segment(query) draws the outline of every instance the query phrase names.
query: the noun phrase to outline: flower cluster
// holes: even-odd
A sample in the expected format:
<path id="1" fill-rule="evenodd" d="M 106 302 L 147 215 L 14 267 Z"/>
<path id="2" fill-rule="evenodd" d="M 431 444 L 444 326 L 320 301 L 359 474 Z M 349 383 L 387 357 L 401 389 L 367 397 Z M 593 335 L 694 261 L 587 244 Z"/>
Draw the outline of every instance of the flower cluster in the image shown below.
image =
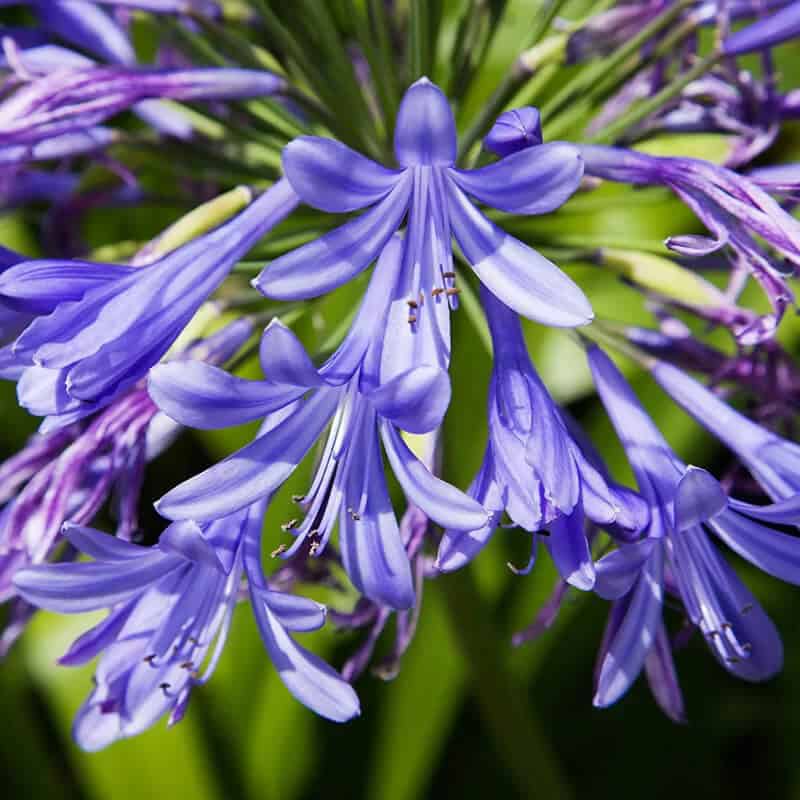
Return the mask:
<path id="1" fill-rule="evenodd" d="M 773 623 L 718 550 L 718 542 L 780 581 L 800 584 L 800 447 L 789 438 L 800 400 L 800 369 L 783 334 L 800 262 L 800 224 L 792 214 L 800 186 L 800 165 L 751 165 L 775 143 L 784 120 L 797 115 L 797 91 L 779 89 L 772 53 L 798 30 L 799 3 L 622 1 L 584 20 L 547 19 L 506 80 L 459 136 L 475 54 L 492 43 L 490 19 L 465 20 L 447 81 L 421 76 L 439 66 L 393 3 L 355 20 L 358 43 L 348 48 L 325 4 L 310 4 L 318 29 L 309 48 L 293 14 L 259 1 L 246 11 L 203 0 L 45 0 L 19 4 L 1 41 L 0 193 L 6 206 L 43 209 L 39 241 L 46 259 L 0 250 L 0 378 L 15 382 L 20 406 L 42 421 L 38 433 L 0 468 L 0 601 L 10 604 L 0 652 L 5 653 L 40 606 L 63 614 L 107 609 L 108 615 L 73 644 L 60 662 L 72 666 L 98 657 L 94 687 L 75 720 L 75 739 L 89 751 L 144 731 L 163 716 L 176 723 L 220 659 L 237 602 L 250 605 L 268 656 L 290 693 L 322 717 L 342 723 L 360 713 L 353 682 L 365 671 L 394 614 L 394 639 L 373 672 L 392 678 L 415 633 L 425 581 L 464 568 L 490 544 L 521 528 L 531 554 L 516 576 L 533 571 L 541 542 L 560 576 L 553 598 L 514 643 L 531 641 L 553 625 L 563 601 L 574 589 L 611 603 L 596 670 L 595 705 L 616 703 L 644 670 L 658 705 L 675 721 L 686 715 L 672 652 L 681 644 L 665 620 L 668 597 L 727 671 L 750 682 L 768 679 L 782 667 L 782 644 Z M 636 485 L 615 477 L 579 421 L 550 394 L 528 351 L 531 322 L 571 337 L 628 457 Z M 453 381 L 451 358 L 464 321 L 492 355 L 485 410 L 487 441 L 470 486 L 457 486 L 440 458 L 466 390 Z M 627 355 L 736 456 L 733 471 L 718 478 L 676 455 L 601 344 Z M 659 252 L 606 242 L 562 232 L 561 221 L 606 198 L 664 197 L 664 186 L 687 228 L 672 230 Z M 146 467 L 186 429 L 221 429 L 255 422 L 253 440 L 173 487 L 154 502 L 164 530 L 141 531 L 138 520 Z M 619 272 L 644 295 L 652 324 L 595 318 L 590 291 L 566 265 L 577 260 L 612 280 Z M 151 241 L 83 230 L 107 205 L 195 207 Z M 291 634 L 317 630 L 329 619 L 339 628 L 367 633 L 340 672 L 297 643 Z M 718 161 L 663 151 L 664 135 L 728 135 Z M 308 484 L 280 532 L 264 527 L 266 511 L 309 467 Z M 320 345 L 308 329 L 324 327 L 330 296 L 347 296 L 354 310 Z M 154 14 L 165 24 L 150 60 L 134 46 L 137 22 Z M 391 75 L 379 42 L 407 42 L 410 68 Z M 338 599 L 330 610 L 301 592 L 316 582 Z M 761 52 L 762 70 L 747 73 L 737 57 Z M 752 307 L 746 288 L 759 284 L 770 308 Z M 721 330 L 727 345 L 706 342 L 701 327 Z M 568 61 L 563 84 L 551 80 Z M 52 232 L 67 227 L 69 246 Z"/>

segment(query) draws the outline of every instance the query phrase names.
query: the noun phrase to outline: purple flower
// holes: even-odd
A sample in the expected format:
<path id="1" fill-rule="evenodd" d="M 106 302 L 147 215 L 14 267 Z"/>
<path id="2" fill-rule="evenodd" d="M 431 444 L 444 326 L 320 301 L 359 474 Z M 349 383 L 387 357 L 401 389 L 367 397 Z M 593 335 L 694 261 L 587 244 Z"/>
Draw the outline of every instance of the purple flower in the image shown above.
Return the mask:
<path id="1" fill-rule="evenodd" d="M 786 41 L 800 36 L 800 2 L 791 2 L 785 7 L 769 17 L 757 21 L 729 35 L 722 43 L 722 51 L 727 55 L 740 55 L 757 50 L 764 50 Z"/>
<path id="2" fill-rule="evenodd" d="M 20 87 L 0 104 L 0 146 L 6 149 L 23 145 L 30 148 L 39 143 L 69 134 L 90 132 L 111 116 L 127 109 L 144 99 L 153 97 L 177 100 L 240 99 L 273 94 L 284 87 L 283 80 L 267 72 L 228 68 L 206 68 L 163 70 L 121 66 L 88 66 L 84 68 L 59 69 L 34 78 Z"/>
<path id="3" fill-rule="evenodd" d="M 63 425 L 98 410 L 142 378 L 153 364 L 159 361 L 201 305 L 222 282 L 234 265 L 258 240 L 295 208 L 298 199 L 287 182 L 282 179 L 233 219 L 146 267 L 139 268 L 72 261 L 28 261 L 0 273 L 0 302 L 18 310 L 40 314 L 17 339 L 13 352 L 20 363 L 27 365 L 18 385 L 19 402 L 34 415 L 53 417 L 47 425 Z"/>
<path id="4" fill-rule="evenodd" d="M 388 311 L 388 336 L 383 361 L 409 366 L 425 351 L 427 362 L 446 367 L 449 356 L 449 303 L 454 306 L 457 296 L 451 246 L 452 235 L 482 282 L 503 301 L 523 315 L 554 326 L 585 325 L 592 317 L 591 307 L 580 289 L 550 261 L 497 227 L 476 208 L 467 196 L 509 213 L 542 214 L 557 208 L 577 189 L 583 168 L 576 148 L 562 142 L 549 143 L 514 154 L 481 169 L 465 171 L 454 167 L 457 146 L 454 118 L 446 98 L 438 87 L 424 77 L 407 90 L 398 112 L 394 144 L 399 170 L 388 169 L 336 142 L 314 137 L 301 137 L 289 144 L 282 155 L 285 175 L 303 202 L 327 212 L 342 213 L 372 206 L 366 213 L 312 242 L 271 262 L 253 283 L 266 296 L 281 299 L 301 299 L 323 294 L 353 278 L 376 258 L 407 215 L 409 221 L 403 242 L 402 269 Z"/>
<path id="5" fill-rule="evenodd" d="M 648 520 L 641 500 L 633 493 L 609 481 L 602 467 L 577 444 L 529 359 L 518 316 L 484 288 L 482 298 L 491 331 L 494 350 L 494 363 L 489 393 L 488 417 L 490 438 L 482 466 L 468 492 L 491 512 L 490 520 L 479 529 L 468 531 L 446 530 L 440 545 L 437 566 L 445 572 L 464 566 L 486 545 L 505 510 L 515 525 L 533 533 L 531 558 L 526 573 L 534 564 L 538 539 L 536 532 L 546 528 L 551 532 L 544 540 L 559 571 L 566 581 L 583 590 L 591 589 L 595 581 L 594 567 L 584 527 L 586 517 L 601 526 L 614 526 L 630 535 L 642 529 Z"/>
<path id="6" fill-rule="evenodd" d="M 651 368 L 652 375 L 666 392 L 692 416 L 732 450 L 737 455 L 774 502 L 796 500 L 800 506 L 800 445 L 784 438 L 754 422 L 735 410 L 714 393 L 674 366 L 661 362 L 655 362 Z"/>
<path id="7" fill-rule="evenodd" d="M 620 148 L 591 145 L 581 145 L 587 175 L 635 185 L 663 185 L 669 187 L 693 211 L 709 230 L 711 236 L 685 235 L 669 237 L 666 246 L 684 257 L 697 258 L 725 249 L 736 274 L 750 274 L 760 283 L 773 308 L 773 313 L 734 331 L 741 344 L 754 344 L 772 336 L 785 310 L 795 299 L 786 279 L 795 273 L 800 261 L 800 223 L 784 210 L 761 188 L 745 176 L 698 159 L 658 157 Z M 783 264 L 765 253 L 758 239 L 762 239 L 787 261 Z"/>
<path id="8" fill-rule="evenodd" d="M 504 157 L 524 149 L 538 146 L 543 144 L 540 114 L 537 108 L 528 106 L 501 113 L 485 138 L 483 142 L 484 147 L 499 156 Z"/>
<path id="9" fill-rule="evenodd" d="M 705 470 L 683 464 L 662 437 L 615 366 L 597 347 L 591 346 L 588 356 L 598 392 L 625 448 L 642 494 L 651 507 L 651 523 L 645 539 L 631 544 L 622 543 L 597 563 L 596 593 L 615 601 L 597 665 L 595 705 L 609 706 L 626 692 L 648 659 L 656 684 L 655 696 L 672 718 L 683 718 L 683 708 L 664 636 L 662 610 L 665 589 L 679 598 L 691 623 L 700 630 L 713 654 L 726 670 L 745 680 L 762 681 L 774 675 L 782 666 L 782 645 L 774 625 L 711 542 L 712 534 L 763 571 L 790 583 L 800 584 L 800 540 L 779 530 L 779 526 L 800 523 L 800 507 L 796 501 L 768 506 L 753 506 L 728 497 L 718 482 Z"/>
<path id="10" fill-rule="evenodd" d="M 57 554 L 63 542 L 59 534 L 64 521 L 89 524 L 109 499 L 113 496 L 118 538 L 129 540 L 138 534 L 138 506 L 145 465 L 159 455 L 177 435 L 180 426 L 158 410 L 143 388 L 134 388 L 87 424 L 79 423 L 34 436 L 20 452 L 0 465 L 0 602 L 12 601 L 11 618 L 0 640 L 0 655 L 4 654 L 22 631 L 33 609 L 16 595 L 12 580 L 19 569 L 42 563 Z M 219 363 L 235 353 L 251 333 L 252 324 L 243 318 L 228 325 L 215 334 L 191 346 L 181 357 Z"/>
<path id="11" fill-rule="evenodd" d="M 201 526 L 189 520 L 170 524 L 153 548 L 137 546 L 88 528 L 66 525 L 65 534 L 75 548 L 93 557 L 93 562 L 43 566 L 20 571 L 14 579 L 18 590 L 30 603 L 61 613 L 78 613 L 108 607 L 109 615 L 98 625 L 81 636 L 60 661 L 65 665 L 82 664 L 102 653 L 96 672 L 96 685 L 76 717 L 73 735 L 85 750 L 98 750 L 119 739 L 140 733 L 169 711 L 171 724 L 183 718 L 192 688 L 209 680 L 224 647 L 243 572 L 247 577 L 252 608 L 268 655 L 292 694 L 314 711 L 334 721 L 346 721 L 360 712 L 357 698 L 351 687 L 326 664 L 296 644 L 288 633 L 316 630 L 325 623 L 325 608 L 312 600 L 272 591 L 261 571 L 260 543 L 264 504 L 260 503 Z"/>
<path id="12" fill-rule="evenodd" d="M 251 444 L 169 492 L 157 504 L 158 511 L 170 519 L 210 520 L 271 495 L 285 481 L 329 424 L 328 436 L 309 492 L 299 502 L 306 514 L 302 524 L 286 526 L 297 538 L 286 554 L 287 558 L 305 544 L 313 556 L 323 551 L 338 519 L 340 548 L 344 566 L 353 584 L 366 596 L 393 608 L 408 608 L 414 603 L 414 588 L 409 561 L 388 494 L 382 462 L 380 441 L 397 479 L 409 500 L 440 525 L 463 530 L 482 526 L 487 512 L 475 501 L 432 475 L 410 450 L 397 429 L 421 433 L 438 427 L 451 397 L 446 373 L 437 365 L 423 361 L 383 383 L 377 381 L 375 351 L 382 338 L 385 305 L 400 270 L 402 243 L 395 237 L 384 250 L 351 331 L 335 354 L 318 370 L 290 330 L 274 320 L 264 333 L 261 350 L 265 381 L 248 381 L 201 364 L 161 365 L 150 373 L 149 390 L 156 403 L 175 420 L 194 427 L 223 427 L 266 416 L 270 434 L 263 431 Z"/>

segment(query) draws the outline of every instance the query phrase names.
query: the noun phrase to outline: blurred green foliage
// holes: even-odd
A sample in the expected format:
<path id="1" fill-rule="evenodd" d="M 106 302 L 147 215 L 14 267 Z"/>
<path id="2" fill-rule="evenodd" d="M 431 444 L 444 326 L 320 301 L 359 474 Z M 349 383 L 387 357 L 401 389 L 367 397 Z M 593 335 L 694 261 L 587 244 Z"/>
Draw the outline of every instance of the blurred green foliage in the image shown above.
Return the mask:
<path id="1" fill-rule="evenodd" d="M 319 720 L 289 696 L 266 658 L 247 606 L 237 609 L 231 638 L 213 681 L 195 692 L 187 716 L 173 731 L 162 726 L 98 754 L 83 754 L 70 740 L 71 717 L 90 689 L 91 668 L 58 668 L 55 662 L 88 619 L 38 614 L 28 633 L 0 669 L 0 771 L 4 798 L 75 798 L 75 800 L 141 800 L 143 797 L 301 800 L 301 798 L 410 800 L 424 797 L 800 797 L 800 769 L 793 747 L 800 737 L 800 626 L 793 610 L 798 591 L 737 565 L 783 633 L 787 664 L 782 675 L 766 685 L 750 686 L 733 680 L 714 662 L 698 637 L 676 657 L 689 712 L 689 726 L 676 726 L 660 714 L 641 680 L 616 707 L 603 711 L 591 708 L 592 662 L 602 633 L 607 605 L 594 597 L 572 595 L 554 627 L 535 643 L 512 650 L 511 633 L 527 625 L 547 598 L 556 576 L 544 556 L 530 577 L 516 577 L 505 566 L 508 561 L 520 561 L 526 542 L 522 533 L 498 534 L 467 577 L 449 575 L 426 584 L 419 630 L 399 675 L 390 685 L 367 675 L 358 684 L 363 716 L 344 727 Z M 625 246 L 661 253 L 664 236 L 697 229 L 697 221 L 669 193 L 608 187 L 590 197 L 578 197 L 560 212 L 543 219 L 509 220 L 508 227 L 536 245 Z M 486 443 L 485 395 L 491 360 L 467 313 L 454 314 L 453 403 L 444 428 L 445 477 L 465 488 L 474 474 Z M 631 480 L 620 446 L 596 401 L 583 357 L 570 335 L 532 325 L 525 327 L 534 361 L 557 399 L 568 403 L 620 479 Z M 149 504 L 169 487 L 247 441 L 254 428 L 186 435 L 151 467 L 142 498 L 144 524 L 159 530 L 158 519 Z M 462 128 L 485 102 L 525 40 L 540 5 L 536 0 L 510 0 L 484 65 L 458 115 Z M 675 450 L 687 461 L 723 468 L 726 456 L 630 362 L 622 364 Z M 606 271 L 578 263 L 564 265 L 585 289 L 599 316 L 651 324 L 639 294 Z M 179 206 L 116 214 L 106 210 L 93 215 L 86 235 L 97 248 L 118 241 L 143 241 L 181 213 Z M 311 305 L 295 328 L 311 348 L 320 347 L 349 312 L 362 287 L 356 284 Z M 0 402 L 6 424 L 0 428 L 0 450 L 9 456 L 36 427 L 15 405 L 12 386 L 0 386 Z M 33 254 L 36 252 L 35 220 L 30 215 L 0 218 L 0 243 Z M 290 495 L 308 482 L 309 465 L 300 468 L 271 508 L 267 520 L 267 547 L 279 541 L 279 523 L 291 516 Z M 330 629 L 303 637 L 302 642 L 341 665 L 358 638 Z M 454 37 L 460 2 L 446 1 L 441 37 L 445 44 Z M 786 319 L 781 340 L 798 352 L 799 320 Z M 712 157 L 714 142 L 697 142 L 701 150 L 685 153 L 695 140 L 668 143 L 684 153 Z M 800 152 L 791 134 L 778 147 L 784 160 Z M 800 78 L 800 62 L 782 63 L 784 79 Z"/>

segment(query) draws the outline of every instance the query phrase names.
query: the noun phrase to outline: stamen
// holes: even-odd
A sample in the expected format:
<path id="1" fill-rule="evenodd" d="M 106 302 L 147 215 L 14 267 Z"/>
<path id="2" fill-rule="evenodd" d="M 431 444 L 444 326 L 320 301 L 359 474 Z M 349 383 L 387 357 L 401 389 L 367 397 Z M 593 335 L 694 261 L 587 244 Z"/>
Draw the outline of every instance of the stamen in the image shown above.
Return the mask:
<path id="1" fill-rule="evenodd" d="M 289 531 L 297 525 L 297 519 L 294 518 L 281 525 L 281 529 L 284 531 Z"/>
<path id="2" fill-rule="evenodd" d="M 276 558 L 285 552 L 288 548 L 286 544 L 281 544 L 271 552 L 271 558 Z"/>

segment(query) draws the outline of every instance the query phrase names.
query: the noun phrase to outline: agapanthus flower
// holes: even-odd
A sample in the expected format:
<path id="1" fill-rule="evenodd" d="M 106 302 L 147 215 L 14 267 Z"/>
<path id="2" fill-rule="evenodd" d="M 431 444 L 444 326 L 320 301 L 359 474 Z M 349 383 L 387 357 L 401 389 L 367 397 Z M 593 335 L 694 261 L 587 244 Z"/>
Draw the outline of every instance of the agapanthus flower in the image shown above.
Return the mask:
<path id="1" fill-rule="evenodd" d="M 727 55 L 741 55 L 745 53 L 764 50 L 794 38 L 800 35 L 800 5 L 796 2 L 790 2 L 783 8 L 768 17 L 756 21 L 729 35 L 722 43 L 722 51 Z"/>
<path id="2" fill-rule="evenodd" d="M 348 281 L 373 262 L 407 215 L 407 232 L 403 242 L 402 271 L 387 311 L 389 323 L 383 360 L 389 370 L 406 369 L 424 354 L 426 362 L 446 367 L 449 356 L 449 305 L 456 305 L 457 292 L 450 237 L 454 236 L 463 254 L 482 282 L 498 297 L 524 316 L 555 326 L 584 325 L 592 319 L 591 307 L 580 289 L 549 260 L 497 227 L 475 207 L 467 196 L 509 213 L 542 214 L 557 208 L 577 189 L 583 172 L 578 150 L 570 144 L 555 142 L 534 147 L 474 171 L 455 168 L 457 142 L 453 113 L 441 89 L 423 77 L 408 89 L 399 107 L 393 144 L 400 169 L 388 169 L 332 140 L 302 136 L 286 146 L 282 157 L 285 176 L 304 203 L 324 211 L 342 213 L 372 206 L 366 213 L 319 238 L 272 261 L 253 283 L 266 296 L 278 299 L 301 299 L 323 294 Z"/>
<path id="3" fill-rule="evenodd" d="M 492 337 L 494 356 L 488 406 L 489 441 L 482 465 L 468 492 L 492 513 L 486 525 L 471 531 L 444 531 L 436 565 L 445 572 L 462 567 L 485 546 L 506 511 L 513 523 L 532 534 L 532 553 L 526 572 L 533 566 L 538 542 L 537 532 L 550 529 L 544 540 L 558 570 L 567 582 L 583 590 L 591 589 L 596 576 L 585 529 L 586 518 L 601 526 L 615 526 L 632 534 L 646 525 L 646 507 L 635 494 L 613 483 L 573 439 L 560 410 L 553 401 L 530 361 L 518 316 L 485 289 L 481 296 Z"/>
<path id="4" fill-rule="evenodd" d="M 773 623 L 716 548 L 711 537 L 717 538 L 760 569 L 784 581 L 800 584 L 800 539 L 780 531 L 780 526 L 800 522 L 800 511 L 796 502 L 757 507 L 728 497 L 718 482 L 706 470 L 686 465 L 676 456 L 640 404 L 617 368 L 599 348 L 591 346 L 588 355 L 597 390 L 626 451 L 643 497 L 650 504 L 651 521 L 646 538 L 634 543 L 622 543 L 597 563 L 596 593 L 614 602 L 598 662 L 594 705 L 609 706 L 626 692 L 651 654 L 658 658 L 661 677 L 667 680 L 655 694 L 667 713 L 677 719 L 684 714 L 668 648 L 662 613 L 665 590 L 678 597 L 691 623 L 699 629 L 715 657 L 725 669 L 744 680 L 761 681 L 773 676 L 782 666 L 782 644 Z"/>
<path id="5" fill-rule="evenodd" d="M 383 383 L 377 376 L 377 357 L 386 323 L 384 310 L 402 269 L 402 242 L 396 237 L 385 248 L 349 334 L 331 358 L 317 370 L 292 331 L 274 320 L 262 337 L 261 354 L 266 381 L 248 381 L 203 364 L 162 365 L 150 372 L 150 395 L 167 414 L 190 427 L 223 427 L 277 413 L 282 421 L 225 460 L 169 491 L 157 504 L 158 512 L 171 519 L 211 520 L 273 494 L 285 481 L 328 426 L 329 432 L 310 490 L 300 502 L 306 516 L 301 524 L 287 526 L 297 539 L 284 555 L 289 556 L 305 544 L 314 555 L 324 550 L 338 519 L 340 549 L 344 566 L 353 584 L 366 596 L 393 608 L 406 609 L 414 603 L 414 587 L 409 561 L 388 494 L 381 453 L 380 441 L 393 471 L 408 499 L 441 525 L 465 530 L 483 526 L 487 512 L 474 500 L 432 475 L 404 442 L 399 429 L 418 434 L 438 427 L 450 400 L 449 380 L 440 366 L 423 361 Z"/>
<path id="6" fill-rule="evenodd" d="M 139 497 L 146 464 L 154 459 L 173 441 L 179 430 L 176 423 L 157 409 L 144 387 L 134 388 L 88 423 L 77 423 L 46 433 L 36 434 L 21 451 L 0 465 L 0 598 L 0 602 L 13 601 L 9 619 L 0 641 L 0 655 L 6 652 L 22 631 L 34 609 L 16 596 L 13 580 L 18 570 L 51 559 L 62 548 L 61 527 L 66 520 L 79 524 L 89 524 L 112 496 L 117 518 L 116 537 L 128 540 L 139 534 L 138 519 Z M 222 363 L 232 356 L 248 338 L 253 328 L 249 320 L 242 318 L 229 324 L 213 335 L 191 345 L 180 357 Z"/>
<path id="7" fill-rule="evenodd" d="M 698 217 L 709 230 L 711 236 L 683 235 L 669 237 L 666 246 L 683 257 L 694 258 L 725 250 L 732 263 L 734 276 L 751 275 L 758 281 L 771 303 L 773 312 L 742 327 L 731 325 L 741 344 L 754 344 L 772 336 L 786 309 L 795 299 L 786 279 L 795 273 L 800 262 L 800 224 L 761 188 L 744 176 L 702 160 L 682 157 L 657 157 L 626 149 L 583 144 L 581 148 L 587 175 L 635 185 L 664 185 L 671 189 Z M 764 251 L 760 238 L 784 260 L 780 261 Z M 720 322 L 726 322 L 725 309 L 721 310 Z M 738 285 L 735 276 L 731 285 Z"/>
<path id="8" fill-rule="evenodd" d="M 165 70 L 123 66 L 88 66 L 83 68 L 61 69 L 33 77 L 0 103 L 0 146 L 7 148 L 24 145 L 29 148 L 47 140 L 73 133 L 90 131 L 112 116 L 147 98 L 160 98 L 176 100 L 243 99 L 273 94 L 285 86 L 282 79 L 268 72 L 229 68 L 198 68 Z"/>
<path id="9" fill-rule="evenodd" d="M 0 303 L 39 315 L 16 340 L 13 352 L 19 363 L 26 365 L 18 386 L 19 402 L 34 415 L 50 417 L 48 427 L 66 424 L 102 408 L 143 377 L 151 366 L 160 360 L 207 298 L 216 290 L 238 260 L 250 250 L 256 242 L 295 208 L 298 199 L 286 180 L 281 180 L 254 200 L 244 211 L 212 232 L 199 237 L 145 267 L 51 260 L 27 261 L 0 273 Z"/>
<path id="10" fill-rule="evenodd" d="M 651 365 L 651 374 L 668 394 L 701 424 L 709 430 L 735 453 L 767 494 L 776 502 L 793 500 L 800 509 L 800 445 L 784 438 L 740 413 L 718 396 L 678 368 L 663 362 L 657 362 Z"/>
<path id="11" fill-rule="evenodd" d="M 96 685 L 75 718 L 74 735 L 79 745 L 88 750 L 98 750 L 119 739 L 143 732 L 168 711 L 171 725 L 183 718 L 193 688 L 206 682 L 215 669 L 227 637 L 243 574 L 247 576 L 251 605 L 267 652 L 287 688 L 302 702 L 329 720 L 344 721 L 359 713 L 358 699 L 349 684 L 317 657 L 295 643 L 289 633 L 317 630 L 325 623 L 325 607 L 308 599 L 271 590 L 262 572 L 260 547 L 264 502 L 200 526 L 190 520 L 169 524 L 154 547 L 143 547 L 76 524 L 66 526 L 64 533 L 74 547 L 93 558 L 93 562 L 42 566 L 21 571 L 14 578 L 18 590 L 29 602 L 60 613 L 75 613 L 108 608 L 110 613 L 101 623 L 78 638 L 59 663 L 78 666 L 101 654 L 96 673 Z"/>

